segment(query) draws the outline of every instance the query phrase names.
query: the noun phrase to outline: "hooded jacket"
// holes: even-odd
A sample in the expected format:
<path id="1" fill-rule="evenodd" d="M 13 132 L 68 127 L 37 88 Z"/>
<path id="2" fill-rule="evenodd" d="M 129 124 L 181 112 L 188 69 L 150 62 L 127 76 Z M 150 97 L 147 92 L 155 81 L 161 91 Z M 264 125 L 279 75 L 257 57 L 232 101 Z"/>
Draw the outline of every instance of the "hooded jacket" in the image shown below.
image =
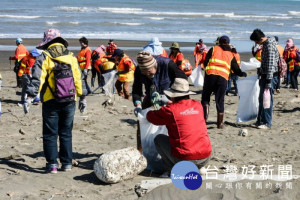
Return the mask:
<path id="1" fill-rule="evenodd" d="M 85 88 L 84 81 L 82 81 L 82 77 L 79 68 L 77 60 L 73 55 L 63 44 L 59 43 L 54 43 L 47 48 L 39 57 L 37 57 L 36 61 L 32 69 L 32 78 L 30 84 L 27 86 L 26 91 L 27 95 L 31 97 L 35 97 L 40 91 L 41 101 L 45 102 L 55 98 L 50 90 L 50 87 L 54 92 L 55 86 L 54 74 L 50 73 L 55 65 L 54 60 L 65 63 L 70 64 L 72 68 L 73 75 L 76 91 L 75 102 L 78 96 L 80 96 L 86 93 L 86 91 L 82 89 Z"/>

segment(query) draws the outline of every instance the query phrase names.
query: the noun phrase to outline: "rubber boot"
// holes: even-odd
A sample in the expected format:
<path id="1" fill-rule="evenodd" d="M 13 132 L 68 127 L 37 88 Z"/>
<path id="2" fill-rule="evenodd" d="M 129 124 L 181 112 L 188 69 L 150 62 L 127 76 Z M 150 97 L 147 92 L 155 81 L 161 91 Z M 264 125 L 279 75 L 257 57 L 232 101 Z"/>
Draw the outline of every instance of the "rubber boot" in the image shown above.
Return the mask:
<path id="1" fill-rule="evenodd" d="M 209 105 L 208 104 L 204 104 L 203 106 L 203 110 L 205 122 L 207 122 L 208 117 L 209 113 Z"/>
<path id="2" fill-rule="evenodd" d="M 219 129 L 223 129 L 224 127 L 223 121 L 224 113 L 218 113 L 217 116 L 217 128 Z"/>

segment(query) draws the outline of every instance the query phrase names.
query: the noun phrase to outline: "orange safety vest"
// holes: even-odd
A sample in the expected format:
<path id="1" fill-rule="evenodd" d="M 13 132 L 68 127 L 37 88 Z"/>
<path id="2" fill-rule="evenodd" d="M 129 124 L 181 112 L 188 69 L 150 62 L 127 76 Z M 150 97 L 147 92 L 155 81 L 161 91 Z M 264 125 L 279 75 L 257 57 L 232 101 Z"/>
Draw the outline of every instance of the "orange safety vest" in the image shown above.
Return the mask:
<path id="1" fill-rule="evenodd" d="M 18 62 L 24 57 L 29 54 L 28 50 L 27 49 L 23 44 L 19 44 L 17 47 L 18 51 L 18 55 L 16 57 Z"/>
<path id="2" fill-rule="evenodd" d="M 229 79 L 230 70 L 231 66 L 231 62 L 234 56 L 232 52 L 230 51 L 225 51 L 219 46 L 214 46 L 213 49 L 212 55 L 210 59 L 208 64 L 205 69 L 207 75 L 217 75 L 221 76 L 227 80 Z"/>
<path id="3" fill-rule="evenodd" d="M 94 65 L 93 65 L 96 70 L 100 73 L 101 73 L 101 70 L 99 69 L 99 65 L 103 65 L 104 63 L 108 61 L 109 60 L 105 57 L 101 57 L 97 59 L 94 63 Z"/>
<path id="4" fill-rule="evenodd" d="M 18 75 L 20 77 L 24 74 L 25 74 L 31 75 L 31 69 L 35 62 L 36 58 L 34 57 L 30 54 L 26 56 L 22 59 L 21 64 L 19 68 Z"/>
<path id="5" fill-rule="evenodd" d="M 261 62 L 261 57 L 262 49 L 261 49 L 257 50 L 257 51 L 255 55 L 255 58 L 259 61 Z"/>
<path id="6" fill-rule="evenodd" d="M 192 73 L 192 66 L 189 61 L 190 60 L 185 59 L 182 61 L 182 65 L 181 63 L 180 69 L 187 75 L 191 75 Z"/>
<path id="7" fill-rule="evenodd" d="M 295 60 L 296 56 L 296 51 L 299 51 L 299 48 L 295 46 L 293 49 L 289 49 L 288 51 L 288 55 L 287 58 L 292 58 L 288 63 L 289 67 L 289 71 L 293 71 L 294 69 L 294 65 L 297 64 Z M 298 65 L 300 65 L 300 62 L 298 62 Z"/>
<path id="8" fill-rule="evenodd" d="M 178 64 L 177 63 L 178 57 L 180 55 L 182 55 L 183 60 L 182 61 L 181 66 L 178 67 L 187 75 L 191 75 L 192 71 L 192 67 L 189 61 L 190 60 L 184 59 L 184 57 L 183 53 L 177 53 L 176 57 L 175 57 L 172 55 L 170 55 L 170 59 L 174 61 L 174 63 Z"/>
<path id="9" fill-rule="evenodd" d="M 158 56 L 169 58 L 168 57 L 168 55 L 166 50 L 164 49 L 163 48 L 163 53 Z"/>
<path id="10" fill-rule="evenodd" d="M 180 52 L 178 53 L 177 53 L 175 57 L 171 54 L 169 58 L 175 62 L 176 63 L 178 59 L 178 56 L 181 55 L 182 55 L 183 61 L 184 59 L 184 57 L 182 53 Z"/>
<path id="11" fill-rule="evenodd" d="M 278 45 L 275 46 L 277 47 L 280 57 L 283 57 L 284 50 L 282 46 Z"/>
<path id="12" fill-rule="evenodd" d="M 125 66 L 124 62 L 126 61 L 130 61 L 131 64 L 129 72 L 123 74 L 119 74 L 119 76 L 118 80 L 121 82 L 132 82 L 134 80 L 134 76 L 135 66 L 132 60 L 126 55 L 124 55 L 124 56 L 121 60 L 118 66 L 117 67 L 117 71 L 120 72 L 125 70 Z"/>
<path id="13" fill-rule="evenodd" d="M 77 58 L 77 59 L 79 63 L 81 71 L 82 70 L 85 68 L 86 64 L 86 55 L 87 51 L 88 51 L 92 52 L 90 48 L 88 47 L 85 48 L 80 50 L 80 51 Z M 90 67 L 92 66 L 88 66 L 88 69 L 92 68 Z"/>

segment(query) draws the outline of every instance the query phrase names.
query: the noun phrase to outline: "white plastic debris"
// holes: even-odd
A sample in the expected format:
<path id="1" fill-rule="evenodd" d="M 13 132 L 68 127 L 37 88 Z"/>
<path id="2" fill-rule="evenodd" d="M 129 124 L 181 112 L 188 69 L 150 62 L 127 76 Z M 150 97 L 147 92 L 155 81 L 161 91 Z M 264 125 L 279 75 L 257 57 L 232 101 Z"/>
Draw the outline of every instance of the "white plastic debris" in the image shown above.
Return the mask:
<path id="1" fill-rule="evenodd" d="M 144 170 L 147 166 L 147 160 L 136 148 L 132 147 L 122 149 L 113 151 L 102 154 L 94 163 L 94 172 L 98 178 L 102 181 L 106 183 L 116 183 L 120 181 L 129 179 L 134 177 Z"/>

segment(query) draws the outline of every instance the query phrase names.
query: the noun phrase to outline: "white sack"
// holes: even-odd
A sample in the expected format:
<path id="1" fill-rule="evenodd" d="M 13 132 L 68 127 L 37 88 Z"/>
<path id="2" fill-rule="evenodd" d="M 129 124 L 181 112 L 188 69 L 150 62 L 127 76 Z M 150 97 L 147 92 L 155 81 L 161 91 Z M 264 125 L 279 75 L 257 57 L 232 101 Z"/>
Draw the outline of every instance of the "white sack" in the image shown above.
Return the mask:
<path id="1" fill-rule="evenodd" d="M 157 153 L 156 148 L 154 142 L 154 138 L 159 134 L 169 135 L 166 126 L 158 126 L 151 124 L 146 118 L 146 116 L 147 112 L 151 109 L 145 109 L 140 113 L 138 115 L 139 122 L 140 126 L 140 130 L 141 140 L 143 150 L 143 154 L 146 158 L 148 163 L 147 169 L 150 170 L 154 171 L 158 173 L 163 172 L 163 163 L 160 155 Z"/>
<path id="2" fill-rule="evenodd" d="M 115 70 L 112 71 L 108 73 L 102 74 L 103 78 L 104 76 L 105 85 L 103 87 L 104 91 L 105 89 L 105 94 L 109 96 L 112 96 L 114 92 L 115 85 L 116 79 L 117 81 L 117 77 L 116 75 L 117 71 Z"/>
<path id="3" fill-rule="evenodd" d="M 253 75 L 247 77 L 243 79 L 239 79 L 237 82 L 238 91 L 240 96 L 238 104 L 237 116 L 236 121 L 239 122 L 245 122 L 256 119 L 258 114 L 259 101 L 258 100 L 260 88 L 259 87 L 259 80 L 257 79 L 257 75 Z"/>
<path id="4" fill-rule="evenodd" d="M 103 154 L 95 161 L 94 166 L 94 172 L 98 178 L 102 181 L 106 183 L 116 183 L 120 181 L 130 179 L 136 176 L 146 168 L 147 164 L 147 160 L 136 148 L 132 147 L 122 149 L 118 150 L 109 152 Z"/>
<path id="5" fill-rule="evenodd" d="M 248 62 L 241 61 L 241 70 L 244 71 L 254 70 L 258 68 L 260 68 L 261 63 L 255 58 L 250 58 L 250 61 Z"/>
<path id="6" fill-rule="evenodd" d="M 204 78 L 202 72 L 201 67 L 196 67 L 198 68 L 193 69 L 192 74 L 188 77 L 190 77 L 191 81 L 195 87 L 202 87 L 204 82 Z"/>

